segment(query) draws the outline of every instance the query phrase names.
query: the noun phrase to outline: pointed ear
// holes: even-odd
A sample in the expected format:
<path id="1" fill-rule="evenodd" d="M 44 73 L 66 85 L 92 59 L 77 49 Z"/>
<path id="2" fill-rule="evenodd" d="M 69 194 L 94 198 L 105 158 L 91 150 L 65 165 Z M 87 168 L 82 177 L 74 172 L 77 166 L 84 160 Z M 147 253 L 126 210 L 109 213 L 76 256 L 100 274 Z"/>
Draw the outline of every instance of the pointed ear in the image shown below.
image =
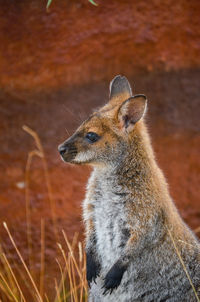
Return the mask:
<path id="1" fill-rule="evenodd" d="M 110 83 L 110 100 L 118 98 L 123 95 L 124 96 L 125 96 L 124 100 L 132 96 L 132 92 L 131 87 L 126 77 L 119 75 L 118 74 Z"/>
<path id="2" fill-rule="evenodd" d="M 133 129 L 134 126 L 145 114 L 146 109 L 147 105 L 147 99 L 145 95 L 136 95 L 132 97 L 131 97 L 122 103 L 122 104 L 119 109 L 118 114 L 118 119 L 120 123 L 121 128 L 129 132 Z"/>

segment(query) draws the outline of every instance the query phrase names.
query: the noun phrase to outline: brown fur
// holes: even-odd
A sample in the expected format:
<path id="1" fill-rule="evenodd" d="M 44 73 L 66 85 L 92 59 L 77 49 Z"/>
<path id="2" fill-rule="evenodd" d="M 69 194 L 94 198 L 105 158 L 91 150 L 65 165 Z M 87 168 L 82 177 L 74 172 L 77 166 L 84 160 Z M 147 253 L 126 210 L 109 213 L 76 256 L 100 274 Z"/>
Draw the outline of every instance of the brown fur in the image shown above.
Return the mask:
<path id="1" fill-rule="evenodd" d="M 144 120 L 144 116 L 146 109 L 146 98 L 142 95 L 132 97 L 130 85 L 126 79 L 118 76 L 112 82 L 110 88 L 111 99 L 107 104 L 83 123 L 72 137 L 59 147 L 65 160 L 77 164 L 89 163 L 93 166 L 94 170 L 89 181 L 87 192 L 83 207 L 83 212 L 86 228 L 87 278 L 91 285 L 90 296 L 90 301 L 129 302 L 157 302 L 161 301 L 176 302 L 192 302 L 197 300 L 197 294 L 200 289 L 200 246 L 195 236 L 182 220 L 170 196 L 167 184 L 163 174 L 156 163 L 150 140 Z M 180 253 L 196 290 L 194 291 L 177 254 L 176 247 Z M 90 132 L 98 133 L 98 139 L 94 142 L 88 141 L 87 136 Z M 67 149 L 63 155 L 63 148 Z M 106 295 L 109 291 L 112 295 Z M 97 284 L 93 283 L 96 278 Z M 172 238 L 176 244 L 175 248 Z"/>

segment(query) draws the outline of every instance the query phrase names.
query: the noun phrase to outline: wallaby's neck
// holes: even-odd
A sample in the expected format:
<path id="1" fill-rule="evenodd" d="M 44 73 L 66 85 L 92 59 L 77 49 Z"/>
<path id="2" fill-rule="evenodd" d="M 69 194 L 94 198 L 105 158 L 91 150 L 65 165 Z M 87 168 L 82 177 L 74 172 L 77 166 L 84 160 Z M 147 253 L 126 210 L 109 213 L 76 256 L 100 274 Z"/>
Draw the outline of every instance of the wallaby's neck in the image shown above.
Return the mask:
<path id="1" fill-rule="evenodd" d="M 140 174 L 145 178 L 146 177 L 152 177 L 155 172 L 158 168 L 157 164 L 155 160 L 154 153 L 151 144 L 150 138 L 145 125 L 143 122 L 137 124 L 132 136 L 130 139 L 127 157 L 125 157 L 124 162 L 124 169 L 129 168 L 133 173 Z"/>
<path id="2" fill-rule="evenodd" d="M 117 169 L 119 171 L 115 171 L 121 175 L 126 180 L 130 178 L 135 185 L 136 181 L 138 184 L 148 182 L 153 180 L 153 178 L 157 176 L 157 173 L 160 173 L 160 169 L 158 167 L 155 160 L 153 151 L 148 133 L 144 123 L 140 121 L 136 126 L 131 137 L 130 137 L 128 146 L 127 153 L 122 162 Z"/>
<path id="3" fill-rule="evenodd" d="M 162 173 L 159 168 L 154 158 L 154 154 L 152 149 L 150 139 L 145 125 L 143 122 L 136 124 L 136 126 L 134 130 L 124 151 L 124 156 L 114 165 L 105 169 L 99 173 L 104 177 L 108 176 L 112 183 L 112 179 L 118 180 L 122 186 L 131 188 L 137 186 L 138 188 L 141 186 L 143 187 L 151 185 L 152 189 L 157 186 L 160 186 L 159 183 L 167 188 L 165 180 Z"/>

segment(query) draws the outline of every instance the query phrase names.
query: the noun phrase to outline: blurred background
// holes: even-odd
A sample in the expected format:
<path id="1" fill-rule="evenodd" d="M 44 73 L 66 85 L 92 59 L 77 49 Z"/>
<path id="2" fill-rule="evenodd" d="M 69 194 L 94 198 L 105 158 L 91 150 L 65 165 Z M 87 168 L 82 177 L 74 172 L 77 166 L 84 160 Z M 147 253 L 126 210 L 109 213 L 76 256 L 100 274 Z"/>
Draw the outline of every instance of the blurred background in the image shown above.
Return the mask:
<path id="1" fill-rule="evenodd" d="M 45 243 L 46 284 L 45 291 L 51 294 L 54 282 L 59 270 L 54 258 L 59 257 L 56 244 L 63 228 L 70 241 L 77 231 L 79 235 L 79 240 L 83 241 L 83 230 L 81 202 L 84 197 L 86 183 L 90 172 L 90 167 L 80 167 L 64 164 L 60 159 L 57 149 L 58 144 L 65 140 L 94 109 L 104 104 L 108 99 L 109 82 L 117 74 L 125 75 L 129 80 L 135 93 L 147 94 L 148 106 L 147 122 L 158 161 L 168 180 L 170 191 L 183 218 L 198 235 L 200 220 L 199 194 L 200 190 L 200 158 L 199 154 L 200 141 L 199 130 L 200 108 L 199 89 L 200 67 L 200 2 L 196 0 L 189 1 L 183 0 L 149 0 L 96 0 L 98 7 L 85 0 L 53 0 L 47 11 L 45 0 L 0 1 L 0 229 L 0 245 L 7 254 L 8 259 L 12 262 L 18 259 L 16 252 L 2 223 L 6 222 L 18 247 L 27 262 L 29 257 L 27 232 L 31 233 L 33 268 L 36 278 L 40 270 L 41 226 L 42 221 Z M 22 129 L 25 124 L 37 133 L 43 147 L 39 154 L 34 137 Z"/>

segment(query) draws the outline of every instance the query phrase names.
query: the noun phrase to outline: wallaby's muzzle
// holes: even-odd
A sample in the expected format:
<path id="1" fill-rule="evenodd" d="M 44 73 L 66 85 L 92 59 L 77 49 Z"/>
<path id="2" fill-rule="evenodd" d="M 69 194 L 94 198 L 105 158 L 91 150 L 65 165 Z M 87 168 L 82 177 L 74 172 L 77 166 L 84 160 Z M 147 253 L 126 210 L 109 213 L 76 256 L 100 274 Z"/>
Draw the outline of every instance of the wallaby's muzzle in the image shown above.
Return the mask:
<path id="1" fill-rule="evenodd" d="M 77 149 L 74 143 L 69 140 L 65 141 L 62 145 L 61 143 L 58 147 L 58 150 L 63 160 L 67 162 L 71 162 L 75 157 L 77 154 Z"/>

